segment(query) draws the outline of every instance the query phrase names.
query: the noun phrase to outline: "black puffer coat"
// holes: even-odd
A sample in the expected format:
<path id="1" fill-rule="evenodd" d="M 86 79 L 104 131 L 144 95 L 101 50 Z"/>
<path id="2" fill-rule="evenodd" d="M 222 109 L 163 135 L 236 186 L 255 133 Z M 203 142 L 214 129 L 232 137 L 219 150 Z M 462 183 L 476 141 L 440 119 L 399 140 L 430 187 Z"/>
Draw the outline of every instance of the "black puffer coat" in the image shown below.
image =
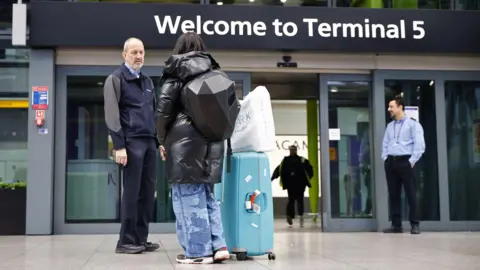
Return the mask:
<path id="1" fill-rule="evenodd" d="M 185 98 L 182 89 L 183 85 L 194 77 L 210 70 L 220 68 L 218 64 L 211 55 L 205 52 L 191 52 L 186 54 L 172 56 L 167 60 L 162 79 L 160 93 L 157 104 L 156 126 L 157 130 L 157 134 L 160 144 L 164 146 L 167 152 L 166 169 L 166 173 L 167 181 L 171 183 L 187 183 L 192 184 L 209 183 L 211 184 L 220 182 L 222 173 L 224 156 L 224 142 L 210 143 L 202 136 L 194 126 L 190 118 L 185 114 L 184 103 Z"/>

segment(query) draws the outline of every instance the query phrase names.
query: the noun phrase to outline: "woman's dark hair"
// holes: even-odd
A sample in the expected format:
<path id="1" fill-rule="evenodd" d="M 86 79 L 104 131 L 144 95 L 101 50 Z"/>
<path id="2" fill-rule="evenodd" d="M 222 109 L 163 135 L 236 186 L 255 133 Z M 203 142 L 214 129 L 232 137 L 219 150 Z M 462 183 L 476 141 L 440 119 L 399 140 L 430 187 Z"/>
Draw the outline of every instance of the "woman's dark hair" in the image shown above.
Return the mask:
<path id="1" fill-rule="evenodd" d="M 193 32 L 188 32 L 183 34 L 178 38 L 174 50 L 174 54 L 183 54 L 194 51 L 205 51 L 205 45 L 201 37 L 197 34 Z"/>

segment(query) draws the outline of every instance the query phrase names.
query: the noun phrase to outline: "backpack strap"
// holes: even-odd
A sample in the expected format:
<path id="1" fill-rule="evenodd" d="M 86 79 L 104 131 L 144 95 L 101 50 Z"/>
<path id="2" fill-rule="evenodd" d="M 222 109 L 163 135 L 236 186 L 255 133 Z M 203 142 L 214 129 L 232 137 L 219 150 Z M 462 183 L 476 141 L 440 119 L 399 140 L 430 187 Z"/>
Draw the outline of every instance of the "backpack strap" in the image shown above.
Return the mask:
<path id="1" fill-rule="evenodd" d="M 227 169 L 227 173 L 230 173 L 231 169 L 231 161 L 232 151 L 230 138 L 228 139 L 227 140 L 227 165 L 226 163 Z"/>

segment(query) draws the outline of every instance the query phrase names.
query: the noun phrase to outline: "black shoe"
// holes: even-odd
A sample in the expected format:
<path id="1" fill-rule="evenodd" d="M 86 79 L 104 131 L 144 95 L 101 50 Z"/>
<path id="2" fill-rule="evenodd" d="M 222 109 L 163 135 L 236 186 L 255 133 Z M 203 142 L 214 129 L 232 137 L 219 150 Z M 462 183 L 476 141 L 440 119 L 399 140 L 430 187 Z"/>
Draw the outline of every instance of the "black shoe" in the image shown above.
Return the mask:
<path id="1" fill-rule="evenodd" d="M 144 248 L 145 246 L 145 251 L 147 252 L 151 252 L 155 251 L 160 248 L 160 245 L 156 243 L 148 242 L 144 243 L 143 244 Z"/>
<path id="2" fill-rule="evenodd" d="M 291 227 L 293 225 L 293 221 L 292 217 L 287 217 L 287 222 Z"/>
<path id="3" fill-rule="evenodd" d="M 401 227 L 395 227 L 393 226 L 389 228 L 383 230 L 383 233 L 403 233 L 403 228 Z"/>
<path id="4" fill-rule="evenodd" d="M 420 230 L 418 225 L 413 225 L 411 229 L 411 234 L 416 234 L 414 235 L 419 234 L 420 234 Z"/>
<path id="5" fill-rule="evenodd" d="M 139 254 L 145 251 L 145 246 L 142 246 L 130 244 L 125 244 L 127 245 L 117 245 L 115 252 L 117 253 L 128 254 Z"/>

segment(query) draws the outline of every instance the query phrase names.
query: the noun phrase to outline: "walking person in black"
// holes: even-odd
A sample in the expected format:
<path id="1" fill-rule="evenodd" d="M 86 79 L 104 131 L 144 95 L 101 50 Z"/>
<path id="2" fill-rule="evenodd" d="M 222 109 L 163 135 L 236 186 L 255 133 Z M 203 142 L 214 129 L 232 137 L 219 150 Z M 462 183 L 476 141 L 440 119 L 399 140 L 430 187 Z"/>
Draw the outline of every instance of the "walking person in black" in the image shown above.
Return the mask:
<path id="1" fill-rule="evenodd" d="M 139 39 L 131 38 L 124 43 L 123 57 L 125 62 L 106 79 L 104 86 L 104 97 L 105 119 L 114 146 L 116 163 L 123 165 L 123 192 L 121 210 L 121 227 L 119 240 L 116 249 L 116 253 L 137 254 L 146 251 L 156 251 L 160 246 L 155 243 L 147 242 L 150 222 L 153 216 L 157 153 L 159 145 L 155 128 L 155 105 L 154 86 L 152 80 L 146 75 L 140 71 L 144 61 L 144 45 Z"/>
<path id="2" fill-rule="evenodd" d="M 409 207 L 409 217 L 411 225 L 411 234 L 419 234 L 420 232 L 417 211 L 416 183 L 413 172 L 413 168 L 425 151 L 425 145 L 423 129 L 418 120 L 406 116 L 404 109 L 404 101 L 400 96 L 389 102 L 388 110 L 393 119 L 387 126 L 383 141 L 382 158 L 385 163 L 385 169 L 389 196 L 392 226 L 384 230 L 385 233 L 402 233 L 401 197 L 402 187 L 404 188 Z"/>
<path id="3" fill-rule="evenodd" d="M 280 178 L 280 184 L 285 191 L 286 189 L 288 193 L 287 214 L 287 221 L 290 226 L 293 225 L 293 220 L 295 217 L 295 202 L 297 205 L 297 213 L 300 217 L 300 226 L 304 226 L 304 194 L 306 187 L 311 187 L 310 180 L 313 176 L 313 168 L 307 159 L 297 155 L 297 146 L 293 145 L 289 147 L 290 155 L 285 157 L 277 168 L 275 169 L 271 178 L 272 182 L 275 179 Z"/>

